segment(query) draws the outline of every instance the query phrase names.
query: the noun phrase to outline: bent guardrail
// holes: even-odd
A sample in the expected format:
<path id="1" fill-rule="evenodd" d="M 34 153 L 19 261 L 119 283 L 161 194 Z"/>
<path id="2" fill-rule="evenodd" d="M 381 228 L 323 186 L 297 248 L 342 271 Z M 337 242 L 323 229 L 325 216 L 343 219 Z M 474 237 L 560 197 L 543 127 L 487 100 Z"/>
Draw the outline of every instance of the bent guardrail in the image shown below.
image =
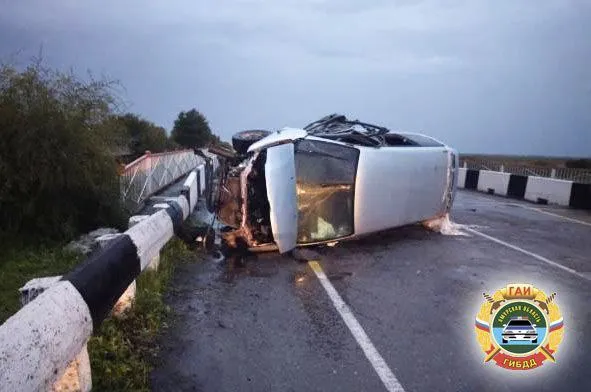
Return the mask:
<path id="1" fill-rule="evenodd" d="M 108 315 L 120 299 L 134 284 L 141 272 L 158 262 L 160 250 L 179 230 L 183 222 L 195 207 L 201 190 L 197 184 L 197 170 L 187 177 L 179 196 L 167 198 L 152 206 L 153 214 L 130 218 L 130 228 L 123 233 L 111 235 L 103 246 L 77 267 L 62 277 L 56 277 L 47 288 L 0 326 L 0 391 L 30 391 L 51 390 L 72 363 L 77 358 L 88 359 L 85 349 L 86 344 L 91 335 Z M 90 373 L 85 376 L 87 384 L 80 390 L 90 390 Z"/>

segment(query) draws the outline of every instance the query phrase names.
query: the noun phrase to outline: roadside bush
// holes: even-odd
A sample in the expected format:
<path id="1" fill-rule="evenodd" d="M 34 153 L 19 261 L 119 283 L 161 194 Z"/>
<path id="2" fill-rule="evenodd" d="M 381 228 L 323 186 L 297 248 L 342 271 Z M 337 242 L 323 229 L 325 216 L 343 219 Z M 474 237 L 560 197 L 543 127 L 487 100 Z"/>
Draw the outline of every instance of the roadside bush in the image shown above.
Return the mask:
<path id="1" fill-rule="evenodd" d="M 110 152 L 123 142 L 123 136 L 113 116 L 116 101 L 113 94 L 114 83 L 102 80 L 83 81 L 73 75 L 50 70 L 36 62 L 21 71 L 6 65 L 0 66 L 0 180 L 0 234 L 8 234 L 23 238 L 38 238 L 63 239 L 101 225 L 117 225 L 122 218 L 116 162 Z"/>

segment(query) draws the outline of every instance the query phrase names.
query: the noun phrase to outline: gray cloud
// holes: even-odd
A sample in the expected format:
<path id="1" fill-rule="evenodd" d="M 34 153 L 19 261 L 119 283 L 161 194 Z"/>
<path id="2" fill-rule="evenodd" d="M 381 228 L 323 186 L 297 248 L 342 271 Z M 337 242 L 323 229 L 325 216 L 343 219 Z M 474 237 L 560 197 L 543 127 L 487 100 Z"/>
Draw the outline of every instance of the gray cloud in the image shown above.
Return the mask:
<path id="1" fill-rule="evenodd" d="M 591 2 L 571 0 L 519 1 L 510 2 L 454 0 L 429 1 L 349 0 L 294 0 L 162 1 L 151 0 L 84 2 L 69 0 L 26 0 L 18 1 L 0 0 L 0 54 L 3 58 L 22 49 L 21 58 L 35 53 L 43 44 L 45 58 L 52 66 L 104 73 L 123 82 L 131 109 L 169 128 L 179 110 L 196 107 L 205 113 L 215 131 L 227 140 L 237 130 L 254 127 L 302 126 L 324 114 L 339 112 L 396 129 L 425 132 L 456 146 L 460 151 L 591 156 L 591 28 L 587 22 L 591 16 Z"/>

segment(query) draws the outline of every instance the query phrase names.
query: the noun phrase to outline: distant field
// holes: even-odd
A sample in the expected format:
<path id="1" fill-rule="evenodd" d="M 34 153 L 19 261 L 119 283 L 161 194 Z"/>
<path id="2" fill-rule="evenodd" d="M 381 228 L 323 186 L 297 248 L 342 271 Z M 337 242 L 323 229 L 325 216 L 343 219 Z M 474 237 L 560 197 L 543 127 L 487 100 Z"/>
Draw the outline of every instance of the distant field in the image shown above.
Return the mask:
<path id="1" fill-rule="evenodd" d="M 471 162 L 493 162 L 501 164 L 505 166 L 529 167 L 536 168 L 572 168 L 591 169 L 591 158 L 579 158 L 557 157 L 529 156 L 496 155 L 474 154 L 460 154 L 460 159 L 462 166 L 464 161 Z"/>

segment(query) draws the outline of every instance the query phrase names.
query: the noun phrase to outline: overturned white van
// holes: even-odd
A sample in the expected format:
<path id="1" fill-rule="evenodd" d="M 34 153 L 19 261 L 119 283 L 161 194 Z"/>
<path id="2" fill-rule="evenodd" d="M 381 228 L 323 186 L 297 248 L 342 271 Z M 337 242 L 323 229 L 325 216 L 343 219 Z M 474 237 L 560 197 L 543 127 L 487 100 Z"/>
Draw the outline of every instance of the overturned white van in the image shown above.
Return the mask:
<path id="1" fill-rule="evenodd" d="M 458 160 L 457 151 L 426 135 L 389 132 L 386 128 L 347 119 L 340 115 L 330 115 L 301 129 L 287 128 L 276 132 L 248 131 L 235 135 L 234 146 L 242 156 L 239 162 L 229 166 L 223 173 L 220 188 L 218 218 L 231 229 L 223 234 L 229 246 L 245 247 L 252 251 L 279 250 L 282 254 L 296 247 L 346 240 L 387 229 L 425 221 L 444 216 L 450 209 L 455 195 Z"/>

